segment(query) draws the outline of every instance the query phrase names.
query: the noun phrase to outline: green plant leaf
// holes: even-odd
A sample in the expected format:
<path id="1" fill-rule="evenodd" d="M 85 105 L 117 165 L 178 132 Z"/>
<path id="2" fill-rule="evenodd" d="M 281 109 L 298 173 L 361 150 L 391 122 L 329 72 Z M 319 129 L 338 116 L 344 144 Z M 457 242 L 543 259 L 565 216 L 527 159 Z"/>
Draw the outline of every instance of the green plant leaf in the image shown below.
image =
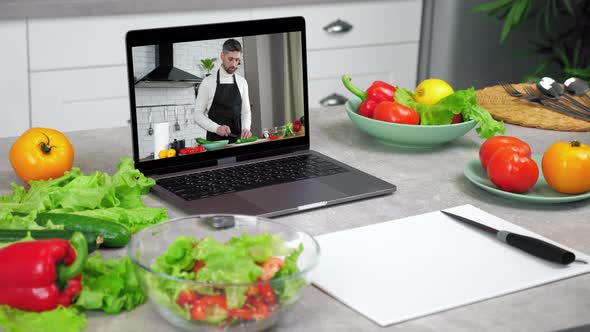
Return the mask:
<path id="1" fill-rule="evenodd" d="M 562 48 L 560 47 L 558 47 L 554 49 L 554 51 L 557 56 L 559 60 L 563 65 L 563 67 L 570 67 L 570 62 L 566 54 Z"/>
<path id="2" fill-rule="evenodd" d="M 582 39 L 578 39 L 576 43 L 576 45 L 573 51 L 573 55 L 572 66 L 574 67 L 578 67 L 578 63 L 580 56 L 582 43 Z"/>
<path id="3" fill-rule="evenodd" d="M 549 59 L 547 59 L 540 64 L 535 67 L 530 73 L 529 75 L 537 75 L 543 71 L 544 71 L 551 62 Z"/>
<path id="4" fill-rule="evenodd" d="M 582 68 L 570 68 L 568 67 L 564 68 L 564 72 L 570 76 L 575 76 L 583 79 L 587 81 L 590 80 L 590 66 L 589 66 L 584 69 Z"/>
<path id="5" fill-rule="evenodd" d="M 504 41 L 507 37 L 512 27 L 514 19 L 515 13 L 515 6 L 513 6 L 506 17 L 504 23 L 501 33 L 500 39 L 500 43 L 503 43 Z"/>
<path id="6" fill-rule="evenodd" d="M 506 16 L 508 13 L 510 9 L 510 6 L 504 6 L 490 11 L 488 14 L 489 16 L 493 16 L 497 18 L 499 20 L 503 20 Z"/>
<path id="7" fill-rule="evenodd" d="M 516 5 L 517 10 L 515 16 L 516 14 L 514 25 L 518 25 L 525 21 L 528 15 L 529 8 L 530 4 L 530 0 L 519 0 L 519 1 Z"/>
<path id="8" fill-rule="evenodd" d="M 512 1 L 513 0 L 499 0 L 491 2 L 482 4 L 477 6 L 472 9 L 472 12 L 489 12 L 503 8 L 508 6 Z"/>
<path id="9" fill-rule="evenodd" d="M 500 43 L 502 43 L 507 37 L 512 28 L 522 22 L 526 19 L 525 15 L 528 11 L 527 8 L 530 0 L 516 0 L 506 18 L 504 24 L 501 34 Z"/>
<path id="10" fill-rule="evenodd" d="M 550 27 L 550 2 L 546 2 L 545 5 L 543 12 L 543 14 L 545 33 L 549 33 L 551 32 Z"/>
<path id="11" fill-rule="evenodd" d="M 575 16 L 575 12 L 571 3 L 570 0 L 562 0 L 561 4 L 562 3 L 563 4 L 567 11 L 571 16 Z"/>
<path id="12" fill-rule="evenodd" d="M 552 12 L 554 19 L 556 19 L 560 16 L 559 13 L 556 2 L 555 0 L 549 0 L 550 6 L 551 6 Z"/>

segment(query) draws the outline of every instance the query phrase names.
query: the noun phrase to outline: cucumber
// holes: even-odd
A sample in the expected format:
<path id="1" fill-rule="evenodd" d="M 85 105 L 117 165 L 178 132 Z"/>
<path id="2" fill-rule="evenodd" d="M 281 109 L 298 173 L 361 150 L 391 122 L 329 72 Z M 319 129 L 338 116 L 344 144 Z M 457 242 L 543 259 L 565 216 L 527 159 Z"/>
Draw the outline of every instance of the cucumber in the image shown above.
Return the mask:
<path id="1" fill-rule="evenodd" d="M 208 140 L 198 137 L 200 138 L 196 138 L 197 143 L 202 144 L 209 144 L 213 142 Z"/>
<path id="2" fill-rule="evenodd" d="M 258 138 L 257 136 L 251 136 L 251 137 L 243 139 L 238 139 L 236 142 L 236 144 L 251 142 L 253 142 L 259 139 Z"/>
<path id="3" fill-rule="evenodd" d="M 40 225 L 44 226 L 51 220 L 52 223 L 58 225 L 63 225 L 65 230 L 78 231 L 84 233 L 96 233 L 104 238 L 103 246 L 108 247 L 124 247 L 129 241 L 131 237 L 131 233 L 128 228 L 123 225 L 118 223 L 86 216 L 64 213 L 38 213 L 35 221 Z"/>
<path id="4" fill-rule="evenodd" d="M 33 239 L 56 239 L 56 238 L 68 240 L 70 239 L 75 231 L 71 230 L 57 230 L 53 229 L 43 230 L 32 230 L 10 229 L 0 229 L 0 243 L 8 243 L 22 240 L 23 238 L 27 237 L 27 233 L 30 233 Z M 102 237 L 95 233 L 86 232 L 82 232 L 87 241 L 88 251 L 90 253 L 96 251 L 103 240 Z"/>

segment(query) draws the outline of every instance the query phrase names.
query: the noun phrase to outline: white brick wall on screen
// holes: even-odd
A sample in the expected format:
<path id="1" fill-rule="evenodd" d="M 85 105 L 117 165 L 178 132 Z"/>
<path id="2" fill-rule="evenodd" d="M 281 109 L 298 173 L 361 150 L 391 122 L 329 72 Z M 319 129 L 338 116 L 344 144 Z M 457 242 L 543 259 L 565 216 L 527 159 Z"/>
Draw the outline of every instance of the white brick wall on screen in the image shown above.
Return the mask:
<path id="1" fill-rule="evenodd" d="M 134 75 L 137 80 L 143 77 L 152 70 L 156 67 L 155 58 L 155 48 L 154 44 L 149 46 L 133 47 L 132 50 L 133 65 Z"/>
<path id="2" fill-rule="evenodd" d="M 204 77 L 206 73 L 200 65 L 200 60 L 206 58 L 216 58 L 215 67 L 212 72 L 212 74 L 216 72 L 220 65 L 220 59 L 219 59 L 223 44 L 227 39 L 222 39 L 202 41 L 173 44 L 174 60 L 174 66 L 178 68 L 200 77 Z M 243 66 L 239 66 L 237 71 L 239 75 L 244 76 L 244 71 Z M 234 38 L 243 44 L 243 41 L 241 37 Z"/>
<path id="3" fill-rule="evenodd" d="M 187 147 L 196 146 L 195 137 L 206 137 L 206 131 L 193 122 L 191 110 L 194 110 L 195 97 L 194 88 L 136 88 L 136 106 L 171 104 L 188 104 L 192 106 L 178 106 L 178 119 L 181 129 L 180 131 L 174 131 L 175 118 L 174 113 L 174 107 L 168 107 L 168 119 L 170 134 L 170 141 L 184 139 Z M 217 59 L 213 73 L 219 68 L 219 56 L 225 39 L 194 42 L 178 43 L 173 45 L 173 56 L 174 66 L 199 77 L 204 77 L 205 73 L 200 66 L 200 59 L 213 57 Z M 154 152 L 154 136 L 148 135 L 149 124 L 148 119 L 149 108 L 138 108 L 137 113 L 139 148 L 139 158 L 145 158 Z M 139 79 L 155 68 L 155 46 L 150 46 L 133 48 L 134 74 Z M 164 107 L 153 107 L 152 112 L 152 123 L 165 122 L 164 115 Z M 240 75 L 244 76 L 244 69 L 242 65 L 237 69 Z M 242 38 L 235 38 L 242 43 Z M 185 117 L 185 107 L 187 112 Z"/>

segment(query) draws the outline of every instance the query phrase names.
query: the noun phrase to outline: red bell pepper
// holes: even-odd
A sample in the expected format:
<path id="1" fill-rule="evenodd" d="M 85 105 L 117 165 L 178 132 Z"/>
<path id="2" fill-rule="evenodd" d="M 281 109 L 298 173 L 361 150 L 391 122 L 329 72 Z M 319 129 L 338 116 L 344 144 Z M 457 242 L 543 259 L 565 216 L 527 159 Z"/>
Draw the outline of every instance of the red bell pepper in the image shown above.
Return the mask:
<path id="1" fill-rule="evenodd" d="M 0 249 L 0 303 L 22 310 L 42 312 L 55 309 L 58 305 L 69 306 L 72 300 L 81 290 L 81 274 L 87 254 L 87 244 L 84 235 L 80 233 L 74 233 L 70 241 L 59 239 L 35 240 L 31 241 L 17 242 Z"/>
<path id="2" fill-rule="evenodd" d="M 383 81 L 374 81 L 370 87 L 365 91 L 363 91 L 351 83 L 351 78 L 346 75 L 342 75 L 342 81 L 345 87 L 351 92 L 360 98 L 362 102 L 357 110 L 360 115 L 367 117 L 372 118 L 374 110 L 378 104 L 384 101 L 394 101 L 395 87 Z"/>

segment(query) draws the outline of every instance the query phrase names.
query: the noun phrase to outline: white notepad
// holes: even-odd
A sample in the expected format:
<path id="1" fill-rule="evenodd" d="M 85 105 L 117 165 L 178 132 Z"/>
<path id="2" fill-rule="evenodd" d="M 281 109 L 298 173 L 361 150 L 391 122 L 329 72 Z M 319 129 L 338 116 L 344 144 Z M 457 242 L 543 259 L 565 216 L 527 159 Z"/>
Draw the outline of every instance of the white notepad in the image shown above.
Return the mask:
<path id="1" fill-rule="evenodd" d="M 590 272 L 590 264 L 573 263 L 565 266 L 545 261 L 500 242 L 494 236 L 459 222 L 438 211 L 411 217 L 323 235 L 317 237 L 322 253 L 319 265 L 311 278 L 315 285 L 353 309 L 382 326 L 393 324 L 562 279 Z M 446 210 L 475 220 L 495 228 L 507 230 L 557 243 L 469 205 L 463 205 Z M 578 259 L 589 260 L 588 256 L 564 246 L 558 245 L 575 253 Z"/>

